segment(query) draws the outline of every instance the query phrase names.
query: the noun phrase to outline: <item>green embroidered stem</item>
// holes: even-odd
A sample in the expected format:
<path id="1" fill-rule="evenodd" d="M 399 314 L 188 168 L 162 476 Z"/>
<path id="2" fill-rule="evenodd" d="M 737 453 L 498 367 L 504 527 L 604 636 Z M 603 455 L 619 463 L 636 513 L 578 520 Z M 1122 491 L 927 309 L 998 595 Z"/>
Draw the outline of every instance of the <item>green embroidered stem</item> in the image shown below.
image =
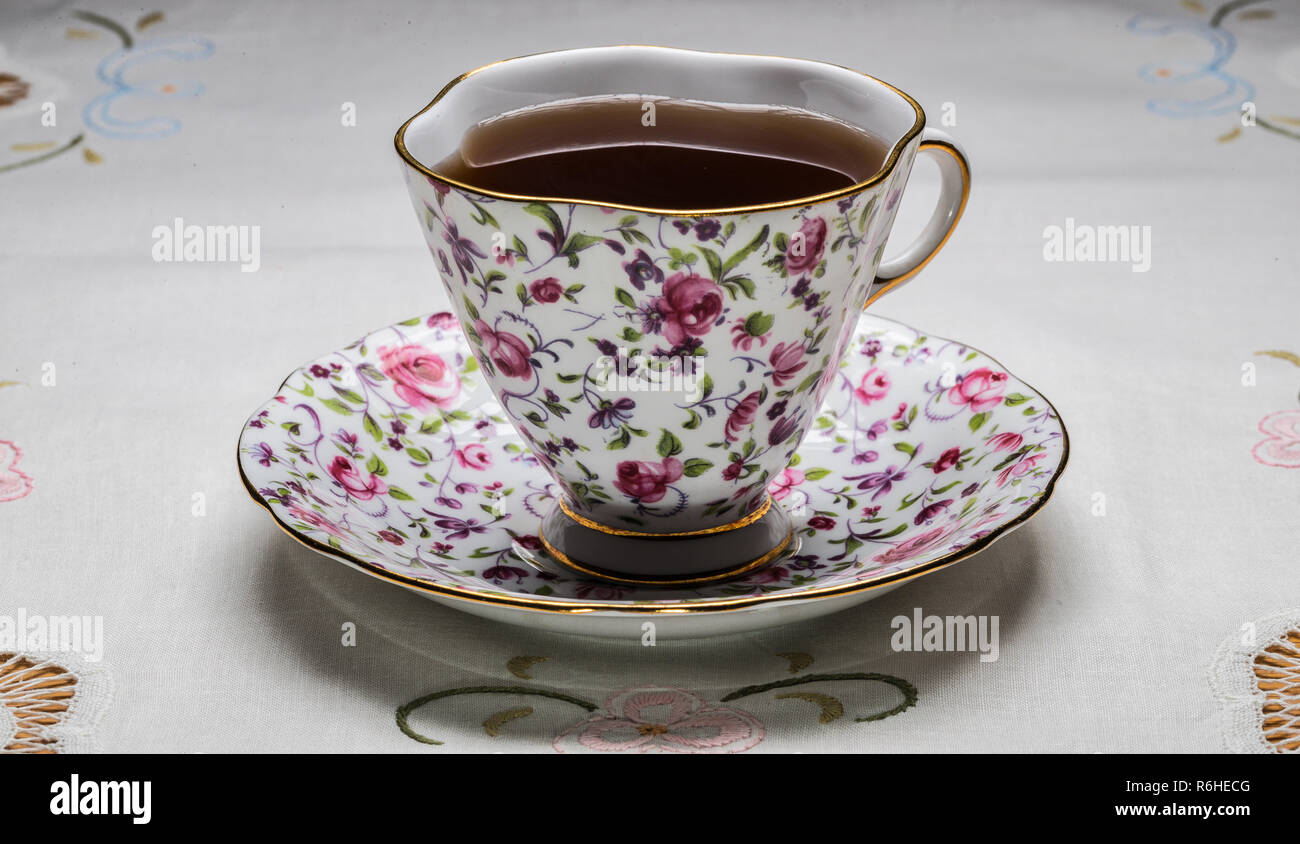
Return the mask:
<path id="1" fill-rule="evenodd" d="M 78 134 L 73 139 L 63 146 L 37 156 L 20 161 L 0 166 L 0 172 L 5 172 L 44 161 L 61 154 L 71 149 L 80 143 L 84 139 L 84 134 Z"/>
<path id="2" fill-rule="evenodd" d="M 1226 17 L 1232 13 L 1246 6 L 1257 4 L 1267 0 L 1232 0 L 1232 2 L 1225 3 L 1214 12 L 1209 22 L 1210 27 L 1218 28 Z"/>
<path id="3" fill-rule="evenodd" d="M 77 10 L 73 12 L 73 16 L 90 23 L 101 26 L 113 32 L 122 40 L 124 49 L 131 49 L 133 45 L 133 39 L 129 32 L 113 20 L 95 13 Z"/>
<path id="4" fill-rule="evenodd" d="M 721 698 L 721 702 L 728 702 L 775 689 L 808 684 L 818 682 L 828 682 L 850 680 L 879 681 L 893 686 L 901 692 L 904 698 L 903 702 L 895 707 L 875 714 L 853 719 L 859 723 L 877 721 L 902 712 L 916 704 L 918 697 L 917 690 L 911 683 L 895 676 L 877 673 L 845 673 L 841 674 L 823 674 L 789 678 L 758 685 L 743 687 Z"/>
<path id="5" fill-rule="evenodd" d="M 412 712 L 433 701 L 454 696 L 473 694 L 515 694 L 545 697 L 573 704 L 591 713 L 597 709 L 597 705 L 563 693 L 549 690 L 512 686 L 480 686 L 455 688 L 432 693 L 415 699 L 399 707 L 396 711 L 396 722 L 398 727 L 405 735 L 419 742 L 434 745 L 442 745 L 443 742 L 420 734 L 409 726 L 409 717 Z"/>

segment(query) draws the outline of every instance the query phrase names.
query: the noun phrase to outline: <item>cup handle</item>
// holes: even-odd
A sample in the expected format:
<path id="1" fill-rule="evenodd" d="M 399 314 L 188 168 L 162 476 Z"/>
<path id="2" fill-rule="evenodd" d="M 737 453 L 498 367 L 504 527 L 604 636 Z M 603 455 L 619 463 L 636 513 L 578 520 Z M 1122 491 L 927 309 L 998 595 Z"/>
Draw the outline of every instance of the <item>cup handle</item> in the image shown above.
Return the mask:
<path id="1" fill-rule="evenodd" d="M 968 161 L 960 145 L 945 132 L 931 128 L 925 128 L 917 152 L 930 154 L 939 166 L 941 175 L 941 187 L 937 206 L 926 226 L 914 242 L 909 245 L 901 255 L 880 265 L 864 307 L 891 291 L 900 287 L 914 276 L 934 257 L 950 236 L 963 212 L 970 192 L 970 171 Z"/>

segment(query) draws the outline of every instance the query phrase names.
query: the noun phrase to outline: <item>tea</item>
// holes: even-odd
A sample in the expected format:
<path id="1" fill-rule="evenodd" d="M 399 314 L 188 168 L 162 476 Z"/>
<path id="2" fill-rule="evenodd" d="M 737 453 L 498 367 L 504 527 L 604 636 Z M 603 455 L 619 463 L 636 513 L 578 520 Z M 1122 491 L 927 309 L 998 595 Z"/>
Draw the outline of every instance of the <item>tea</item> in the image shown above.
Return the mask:
<path id="1" fill-rule="evenodd" d="M 724 105 L 697 101 L 625 97 L 604 97 L 565 101 L 510 112 L 477 124 L 467 131 L 457 151 L 433 168 L 434 172 L 472 187 L 514 195 L 585 200 L 661 209 L 704 209 L 764 204 L 810 197 L 850 187 L 878 172 L 889 150 L 886 144 L 866 131 L 824 115 L 790 107 Z"/>

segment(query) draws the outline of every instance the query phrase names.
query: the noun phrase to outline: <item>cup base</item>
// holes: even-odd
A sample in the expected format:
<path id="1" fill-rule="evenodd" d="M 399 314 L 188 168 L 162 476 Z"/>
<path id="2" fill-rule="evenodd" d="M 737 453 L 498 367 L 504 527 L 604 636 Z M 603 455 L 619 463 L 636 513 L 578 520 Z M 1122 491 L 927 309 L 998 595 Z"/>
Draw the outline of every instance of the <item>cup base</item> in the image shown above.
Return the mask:
<path id="1" fill-rule="evenodd" d="M 759 519 L 745 526 L 719 533 L 690 536 L 653 537 L 614 535 L 580 524 L 556 505 L 540 524 L 538 535 L 548 557 L 565 567 L 588 577 L 641 586 L 690 586 L 736 577 L 758 569 L 797 551 L 798 542 L 790 517 L 780 505 L 775 503 Z"/>

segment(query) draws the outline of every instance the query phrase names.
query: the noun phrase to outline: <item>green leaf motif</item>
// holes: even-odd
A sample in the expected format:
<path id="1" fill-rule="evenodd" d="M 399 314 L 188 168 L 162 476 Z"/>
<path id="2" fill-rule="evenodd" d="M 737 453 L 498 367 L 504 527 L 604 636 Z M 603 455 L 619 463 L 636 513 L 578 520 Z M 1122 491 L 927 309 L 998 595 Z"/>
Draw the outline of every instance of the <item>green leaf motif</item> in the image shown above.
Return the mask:
<path id="1" fill-rule="evenodd" d="M 714 465 L 712 462 L 698 458 L 690 458 L 685 462 L 683 470 L 684 475 L 688 477 L 697 477 L 703 474 Z"/>
<path id="2" fill-rule="evenodd" d="M 375 475 L 383 476 L 387 474 L 387 470 L 385 465 L 378 455 L 371 455 L 366 462 L 366 467 L 368 471 Z"/>
<path id="3" fill-rule="evenodd" d="M 363 424 L 365 431 L 371 435 L 375 442 L 381 442 L 383 435 L 377 424 L 368 412 L 364 414 Z"/>
<path id="4" fill-rule="evenodd" d="M 968 423 L 971 431 L 974 432 L 984 425 L 988 419 L 990 414 L 986 412 L 973 415 Z"/>
<path id="5" fill-rule="evenodd" d="M 331 398 L 329 399 L 322 399 L 322 404 L 339 414 L 344 415 L 352 415 L 355 411 L 346 404 L 338 399 Z"/>
<path id="6" fill-rule="evenodd" d="M 1005 406 L 1016 406 L 1030 400 L 1031 397 L 1017 392 L 1007 395 L 1004 400 Z"/>
<path id="7" fill-rule="evenodd" d="M 630 308 L 636 308 L 636 303 L 634 297 L 626 290 L 620 287 L 615 287 L 615 297 L 618 302 Z"/>
<path id="8" fill-rule="evenodd" d="M 666 429 L 662 429 L 662 434 L 657 445 L 657 452 L 661 457 L 666 458 L 681 453 L 682 449 L 682 445 L 679 439 L 670 431 Z"/>
<path id="9" fill-rule="evenodd" d="M 412 496 L 399 487 L 393 486 L 388 486 L 388 494 L 392 497 L 399 500 L 408 501 L 414 500 Z"/>

